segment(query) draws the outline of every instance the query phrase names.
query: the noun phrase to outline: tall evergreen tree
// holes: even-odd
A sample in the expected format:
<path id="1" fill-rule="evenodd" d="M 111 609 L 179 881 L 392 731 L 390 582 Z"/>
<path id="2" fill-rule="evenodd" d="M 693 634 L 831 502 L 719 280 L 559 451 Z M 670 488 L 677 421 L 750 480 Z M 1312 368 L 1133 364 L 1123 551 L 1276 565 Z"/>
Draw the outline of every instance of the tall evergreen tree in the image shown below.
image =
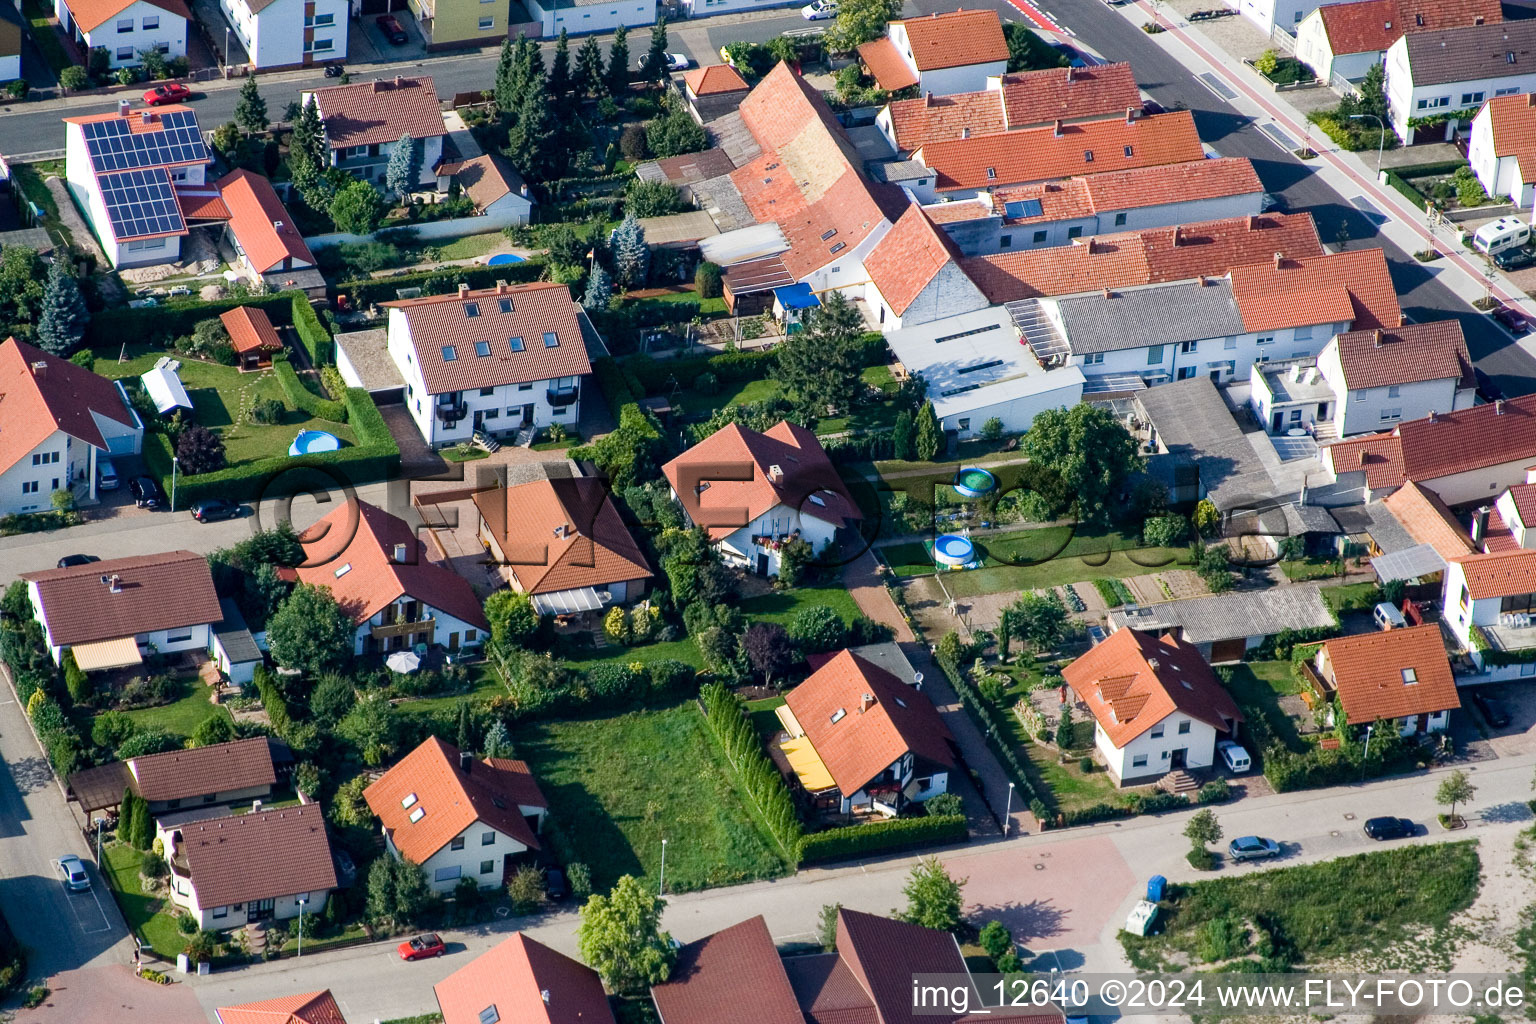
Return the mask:
<path id="1" fill-rule="evenodd" d="M 237 124 L 248 133 L 264 132 L 269 126 L 267 106 L 265 101 L 261 96 L 254 76 L 249 76 L 241 89 L 234 116 Z"/>
<path id="2" fill-rule="evenodd" d="M 607 95 L 608 91 L 604 60 L 601 48 L 596 36 L 589 36 L 584 42 L 578 52 L 576 60 L 575 83 L 577 90 L 596 98 Z"/>
<path id="3" fill-rule="evenodd" d="M 461 752 L 470 752 L 474 749 L 471 740 L 471 721 L 469 711 L 469 704 L 466 700 L 459 704 L 456 741 Z"/>
<path id="4" fill-rule="evenodd" d="M 547 178 L 546 169 L 552 165 L 555 134 L 554 116 L 544 95 L 545 79 L 541 65 L 529 82 L 515 120 L 510 129 L 505 154 L 524 177 L 536 181 Z"/>
<path id="5" fill-rule="evenodd" d="M 942 445 L 943 435 L 931 402 L 925 402 L 918 412 L 916 421 L 915 444 L 915 451 L 919 459 L 932 461 L 937 455 Z"/>
<path id="6" fill-rule="evenodd" d="M 299 118 L 295 124 L 289 140 L 290 154 L 289 159 L 290 169 L 297 179 L 296 165 L 303 163 L 318 174 L 326 167 L 323 127 L 315 99 L 312 95 L 300 112 Z"/>
<path id="7" fill-rule="evenodd" d="M 515 55 L 514 43 L 509 37 L 503 43 L 496 68 L 493 91 L 493 98 L 499 111 L 505 115 L 515 109 L 516 103 L 512 80 Z"/>
<path id="8" fill-rule="evenodd" d="M 779 348 L 778 378 L 785 389 L 794 396 L 803 415 L 812 420 L 828 416 L 830 410 L 843 415 L 849 411 L 861 385 L 860 370 L 854 344 L 863 328 L 863 320 L 858 310 L 837 291 L 823 297 L 822 306 L 807 313 L 803 330 L 793 336 Z"/>
<path id="9" fill-rule="evenodd" d="M 621 99 L 628 90 L 629 80 L 629 53 L 626 28 L 621 24 L 615 31 L 610 48 L 607 72 L 608 78 L 608 90 L 616 100 Z"/>
<path id="10" fill-rule="evenodd" d="M 589 276 L 587 287 L 582 300 L 583 307 L 589 312 L 607 309 L 612 293 L 612 280 L 606 269 L 598 262 Z"/>
<path id="11" fill-rule="evenodd" d="M 611 244 L 615 273 L 619 283 L 627 290 L 644 286 L 649 267 L 650 251 L 645 239 L 644 230 L 633 215 L 627 215 L 613 234 Z"/>
<path id="12" fill-rule="evenodd" d="M 60 357 L 68 356 L 81 344 L 89 317 L 89 313 L 76 281 L 62 258 L 56 258 L 49 269 L 37 329 L 37 342 L 45 351 Z"/>
<path id="13" fill-rule="evenodd" d="M 660 82 L 667 77 L 667 52 L 668 39 L 665 15 L 657 19 L 652 28 L 650 45 L 641 70 L 642 79 L 649 82 Z"/>
<path id="14" fill-rule="evenodd" d="M 391 152 L 386 168 L 385 181 L 386 191 L 397 195 L 402 201 L 416 186 L 421 174 L 421 151 L 416 140 L 407 132 L 400 138 Z"/>
<path id="15" fill-rule="evenodd" d="M 572 84 L 568 35 L 566 30 L 562 28 L 558 38 L 548 77 L 548 93 L 552 103 L 563 118 L 571 112 L 573 82 Z"/>

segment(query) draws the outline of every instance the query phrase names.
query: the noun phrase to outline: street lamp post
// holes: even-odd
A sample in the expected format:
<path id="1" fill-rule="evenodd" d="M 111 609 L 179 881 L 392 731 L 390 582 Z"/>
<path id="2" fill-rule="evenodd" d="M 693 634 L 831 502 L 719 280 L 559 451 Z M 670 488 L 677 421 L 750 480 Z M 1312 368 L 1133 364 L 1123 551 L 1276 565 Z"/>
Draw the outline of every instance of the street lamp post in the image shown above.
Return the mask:
<path id="1" fill-rule="evenodd" d="M 1004 831 L 1005 837 L 1011 834 L 1011 804 L 1013 797 L 1015 787 L 1015 783 L 1010 781 L 1008 785 L 1008 794 L 1004 824 Z"/>
<path id="2" fill-rule="evenodd" d="M 1384 123 L 1378 115 L 1370 114 L 1357 114 L 1349 116 L 1351 120 L 1361 120 L 1369 118 L 1377 121 L 1379 129 L 1378 154 L 1376 165 L 1378 180 L 1381 172 L 1382 154 L 1384 147 L 1385 128 Z"/>
<path id="3" fill-rule="evenodd" d="M 304 909 L 307 903 L 307 899 L 303 898 L 298 898 L 297 903 L 299 910 L 299 921 L 298 942 L 296 956 L 301 958 L 302 954 L 303 922 Z"/>
<path id="4" fill-rule="evenodd" d="M 661 841 L 661 859 L 658 888 L 658 897 L 664 893 L 665 860 L 667 841 L 664 837 Z"/>
<path id="5" fill-rule="evenodd" d="M 230 28 L 226 25 L 225 54 L 225 58 L 224 62 L 227 70 L 229 64 L 230 48 Z"/>
<path id="6" fill-rule="evenodd" d="M 179 457 L 173 455 L 173 483 L 170 501 L 170 511 L 174 513 L 176 504 L 176 494 L 179 471 Z"/>

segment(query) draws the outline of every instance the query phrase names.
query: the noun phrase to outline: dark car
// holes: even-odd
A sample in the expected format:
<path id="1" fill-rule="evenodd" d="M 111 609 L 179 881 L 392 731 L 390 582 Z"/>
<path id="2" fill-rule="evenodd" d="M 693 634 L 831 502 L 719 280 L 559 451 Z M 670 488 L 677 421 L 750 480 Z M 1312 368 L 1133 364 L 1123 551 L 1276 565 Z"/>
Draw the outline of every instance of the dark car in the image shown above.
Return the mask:
<path id="1" fill-rule="evenodd" d="M 1409 837 L 1416 833 L 1416 825 L 1409 819 L 1385 816 L 1368 819 L 1364 825 L 1364 832 L 1368 837 L 1378 841 Z"/>
<path id="2" fill-rule="evenodd" d="M 1513 333 L 1523 333 L 1529 330 L 1529 322 L 1526 316 L 1521 310 L 1506 305 L 1502 305 L 1492 312 L 1493 318 Z"/>
<path id="3" fill-rule="evenodd" d="M 408 36 L 397 18 L 389 14 L 385 14 L 376 17 L 376 24 L 388 41 L 394 45 L 405 45 L 408 41 Z"/>
<path id="4" fill-rule="evenodd" d="M 213 498 L 200 501 L 192 505 L 190 510 L 193 517 L 200 522 L 212 522 L 226 519 L 239 518 L 245 514 L 245 507 L 239 503 L 221 498 Z"/>
<path id="5" fill-rule="evenodd" d="M 1165 113 L 1166 109 L 1158 102 L 1149 98 L 1144 100 L 1142 105 L 1143 113 L 1149 116 L 1159 115 Z"/>
<path id="6" fill-rule="evenodd" d="M 411 961 L 442 956 L 446 950 L 443 940 L 436 934 L 423 934 L 401 943 L 397 948 L 400 957 L 406 961 Z"/>
<path id="7" fill-rule="evenodd" d="M 1255 836 L 1245 836 L 1234 839 L 1229 845 L 1228 856 L 1236 862 L 1271 858 L 1279 856 L 1281 849 L 1278 843 L 1266 838 Z"/>
<path id="8" fill-rule="evenodd" d="M 1505 398 L 1504 393 L 1497 383 L 1493 381 L 1491 377 L 1480 368 L 1474 368 L 1477 395 L 1487 402 L 1493 402 Z"/>
<path id="9" fill-rule="evenodd" d="M 1492 258 L 1495 265 L 1503 270 L 1510 270 L 1523 268 L 1536 264 L 1536 252 L 1526 247 L 1518 247 L 1499 252 Z"/>
<path id="10" fill-rule="evenodd" d="M 1510 717 L 1501 702 L 1494 698 L 1474 689 L 1471 694 L 1472 700 L 1484 718 L 1492 728 L 1498 729 L 1507 726 L 1510 722 Z"/>
<path id="11" fill-rule="evenodd" d="M 101 560 L 98 556 L 77 553 L 65 556 L 57 561 L 57 566 L 59 569 L 85 565 L 96 562 Z"/>
<path id="12" fill-rule="evenodd" d="M 568 888 L 565 875 L 562 869 L 552 865 L 544 870 L 546 894 L 551 900 L 560 900 L 565 898 L 568 893 Z"/>
<path id="13" fill-rule="evenodd" d="M 158 484 L 151 478 L 147 476 L 138 476 L 129 481 L 129 487 L 137 507 L 153 509 L 160 507 L 162 500 L 162 495 Z"/>

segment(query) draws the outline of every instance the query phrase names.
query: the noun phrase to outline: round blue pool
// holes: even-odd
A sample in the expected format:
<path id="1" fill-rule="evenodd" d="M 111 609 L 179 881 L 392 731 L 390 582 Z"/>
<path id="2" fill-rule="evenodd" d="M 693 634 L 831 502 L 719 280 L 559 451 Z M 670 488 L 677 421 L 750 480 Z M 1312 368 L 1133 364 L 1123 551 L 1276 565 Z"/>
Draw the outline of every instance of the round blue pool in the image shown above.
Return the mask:
<path id="1" fill-rule="evenodd" d="M 328 432 L 313 430 L 304 430 L 299 433 L 291 444 L 289 451 L 290 456 L 295 456 L 339 450 L 340 442 L 336 436 Z"/>
<path id="2" fill-rule="evenodd" d="M 958 472 L 953 486 L 957 493 L 966 498 L 979 498 L 989 494 L 996 489 L 997 481 L 991 473 L 978 467 L 965 467 Z"/>
<path id="3" fill-rule="evenodd" d="M 962 566 L 972 561 L 974 557 L 974 545 L 968 537 L 954 534 L 946 534 L 938 537 L 934 543 L 933 556 L 938 563 L 953 566 Z"/>
<path id="4" fill-rule="evenodd" d="M 501 266 L 525 262 L 525 258 L 516 254 L 506 253 L 491 256 L 487 261 L 487 266 Z"/>

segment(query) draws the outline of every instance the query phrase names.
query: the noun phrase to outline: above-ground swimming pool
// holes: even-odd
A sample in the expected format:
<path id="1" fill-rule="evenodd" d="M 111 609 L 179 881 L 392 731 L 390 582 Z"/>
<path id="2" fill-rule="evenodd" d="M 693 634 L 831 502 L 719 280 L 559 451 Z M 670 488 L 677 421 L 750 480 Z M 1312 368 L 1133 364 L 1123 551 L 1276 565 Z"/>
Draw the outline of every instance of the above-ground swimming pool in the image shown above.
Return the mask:
<path id="1" fill-rule="evenodd" d="M 293 456 L 339 450 L 340 442 L 336 436 L 328 432 L 312 430 L 304 430 L 299 433 L 290 445 L 289 454 Z"/>
<path id="2" fill-rule="evenodd" d="M 506 253 L 491 256 L 487 261 L 487 266 L 502 266 L 512 264 L 525 262 L 525 258 L 516 254 Z"/>
<path id="3" fill-rule="evenodd" d="M 983 469 L 975 467 L 965 467 L 957 473 L 953 487 L 962 496 L 968 498 L 979 498 L 991 493 L 997 487 L 997 481 L 991 473 Z"/>
<path id="4" fill-rule="evenodd" d="M 971 562 L 975 555 L 973 542 L 967 537 L 955 534 L 946 534 L 938 537 L 934 542 L 933 557 L 937 563 L 952 566 L 962 566 Z"/>

